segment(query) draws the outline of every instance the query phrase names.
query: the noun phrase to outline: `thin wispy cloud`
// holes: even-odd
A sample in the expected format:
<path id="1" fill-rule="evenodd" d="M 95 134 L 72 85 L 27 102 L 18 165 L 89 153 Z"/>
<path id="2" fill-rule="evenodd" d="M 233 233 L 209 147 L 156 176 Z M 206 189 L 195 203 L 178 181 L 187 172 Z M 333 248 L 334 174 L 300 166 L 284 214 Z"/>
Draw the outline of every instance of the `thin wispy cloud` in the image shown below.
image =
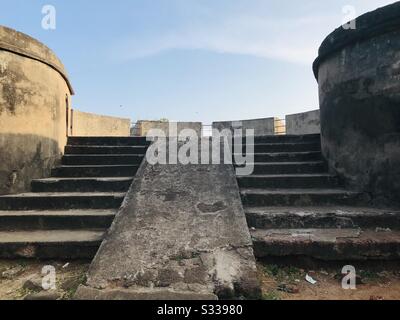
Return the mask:
<path id="1" fill-rule="evenodd" d="M 122 52 L 120 58 L 124 60 L 135 59 L 154 55 L 171 50 L 205 50 L 218 53 L 249 55 L 263 58 L 276 59 L 297 63 L 308 64 L 315 57 L 317 49 L 316 44 L 325 30 L 321 30 L 321 24 L 328 19 L 334 20 L 335 16 L 305 17 L 295 20 L 264 20 L 258 17 L 244 16 L 222 21 L 217 24 L 200 27 L 189 27 L 178 30 L 171 30 L 154 35 L 142 36 L 134 36 L 117 44 L 118 52 Z M 296 35 L 299 29 L 303 30 L 303 36 Z"/>
<path id="2" fill-rule="evenodd" d="M 300 64 L 309 65 L 317 55 L 318 46 L 327 34 L 342 23 L 343 17 L 342 7 L 338 6 L 338 11 L 327 13 L 316 13 L 312 15 L 302 15 L 291 17 L 273 18 L 268 14 L 249 9 L 248 12 L 232 14 L 232 13 L 212 15 L 210 8 L 202 10 L 197 6 L 203 16 L 196 16 L 193 23 L 188 18 L 180 25 L 162 30 L 157 30 L 157 33 L 136 33 L 123 38 L 116 43 L 113 47 L 118 54 L 117 59 L 125 61 L 151 56 L 173 50 L 203 50 L 218 53 L 245 55 L 277 60 Z M 383 0 L 366 0 L 362 1 L 352 1 L 359 14 L 363 13 L 368 10 L 391 2 Z"/>

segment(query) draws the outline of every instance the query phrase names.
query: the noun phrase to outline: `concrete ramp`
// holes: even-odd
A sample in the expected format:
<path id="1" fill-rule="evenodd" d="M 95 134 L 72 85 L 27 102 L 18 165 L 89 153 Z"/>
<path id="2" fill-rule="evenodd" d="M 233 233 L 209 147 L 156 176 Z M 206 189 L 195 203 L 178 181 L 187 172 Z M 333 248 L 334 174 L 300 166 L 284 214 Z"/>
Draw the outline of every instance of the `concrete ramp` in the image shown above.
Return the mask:
<path id="1" fill-rule="evenodd" d="M 257 299 L 261 296 L 251 238 L 247 225 L 234 172 L 233 165 L 152 165 L 143 162 L 124 203 L 90 268 L 86 285 L 79 288 L 76 295 L 76 299 L 138 299 L 142 300 L 157 299 L 199 299 L 238 298 Z"/>

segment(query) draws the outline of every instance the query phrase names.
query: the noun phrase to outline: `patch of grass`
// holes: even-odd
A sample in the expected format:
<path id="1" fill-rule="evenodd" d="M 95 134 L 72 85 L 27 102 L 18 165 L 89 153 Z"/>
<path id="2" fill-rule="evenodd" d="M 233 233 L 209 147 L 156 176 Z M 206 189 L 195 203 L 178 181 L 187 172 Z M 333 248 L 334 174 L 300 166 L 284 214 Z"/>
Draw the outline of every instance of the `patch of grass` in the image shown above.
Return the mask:
<path id="1" fill-rule="evenodd" d="M 359 270 L 358 274 L 361 278 L 362 279 L 367 281 L 371 281 L 380 279 L 382 277 L 376 272 L 375 272 L 368 270 Z"/>
<path id="2" fill-rule="evenodd" d="M 72 299 L 76 292 L 79 286 L 86 283 L 87 279 L 86 273 L 83 273 L 77 277 L 76 281 L 72 287 L 67 290 L 63 296 L 63 300 L 68 300 Z"/>
<path id="3" fill-rule="evenodd" d="M 15 291 L 14 297 L 17 299 L 21 299 L 28 295 L 32 293 L 34 293 L 34 291 L 21 287 L 21 288 Z"/>
<path id="4" fill-rule="evenodd" d="M 263 267 L 263 271 L 266 275 L 270 276 L 275 277 L 279 274 L 280 270 L 278 266 L 276 265 L 264 265 Z"/>
<path id="5" fill-rule="evenodd" d="M 278 292 L 276 291 L 269 291 L 265 293 L 264 293 L 262 297 L 263 300 L 272 301 L 282 300 L 281 299 L 281 298 Z"/>
<path id="6" fill-rule="evenodd" d="M 264 265 L 263 267 L 263 271 L 267 276 L 275 278 L 275 280 L 279 281 L 279 282 L 283 281 L 291 283 L 295 282 L 296 279 L 301 279 L 303 276 L 303 272 L 299 269 L 295 267 L 291 266 L 284 267 L 280 267 L 276 265 Z"/>
<path id="7" fill-rule="evenodd" d="M 29 262 L 26 260 L 19 260 L 18 262 L 17 260 L 17 265 L 25 269 L 26 268 L 29 266 Z"/>

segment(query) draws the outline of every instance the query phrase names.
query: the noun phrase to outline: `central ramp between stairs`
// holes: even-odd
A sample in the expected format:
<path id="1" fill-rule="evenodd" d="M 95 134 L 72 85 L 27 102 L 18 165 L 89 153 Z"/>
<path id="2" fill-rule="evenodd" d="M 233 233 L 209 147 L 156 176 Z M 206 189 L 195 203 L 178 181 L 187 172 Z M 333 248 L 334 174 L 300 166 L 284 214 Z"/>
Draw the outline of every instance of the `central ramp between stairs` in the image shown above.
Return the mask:
<path id="1" fill-rule="evenodd" d="M 177 299 L 223 299 L 236 298 L 259 299 L 261 293 L 251 239 L 241 201 L 233 165 L 154 165 L 144 162 L 140 168 L 126 197 L 124 203 L 90 268 L 86 285 L 79 287 L 75 299 L 115 299 L 132 300 Z"/>

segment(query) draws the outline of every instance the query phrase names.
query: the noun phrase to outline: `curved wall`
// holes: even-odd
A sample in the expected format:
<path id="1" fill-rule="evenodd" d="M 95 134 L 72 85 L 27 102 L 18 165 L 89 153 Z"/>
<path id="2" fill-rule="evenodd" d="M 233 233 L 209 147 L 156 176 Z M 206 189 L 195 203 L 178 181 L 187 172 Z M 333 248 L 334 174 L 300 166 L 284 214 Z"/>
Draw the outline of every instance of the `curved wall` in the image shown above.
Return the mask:
<path id="1" fill-rule="evenodd" d="M 400 4 L 399 2 L 357 18 L 357 30 L 337 29 L 324 41 L 320 49 L 320 55 L 314 64 L 314 71 L 318 80 L 321 112 L 321 132 L 323 153 L 329 162 L 331 170 L 336 171 L 353 187 L 369 193 L 375 204 L 391 204 L 400 202 Z"/>
<path id="2" fill-rule="evenodd" d="M 5 27 L 0 27 L 0 194 L 5 194 L 29 191 L 31 179 L 48 176 L 52 167 L 59 161 L 66 143 L 69 117 L 69 105 L 73 92 L 68 80 L 64 67 L 52 51 L 31 37 Z"/>

